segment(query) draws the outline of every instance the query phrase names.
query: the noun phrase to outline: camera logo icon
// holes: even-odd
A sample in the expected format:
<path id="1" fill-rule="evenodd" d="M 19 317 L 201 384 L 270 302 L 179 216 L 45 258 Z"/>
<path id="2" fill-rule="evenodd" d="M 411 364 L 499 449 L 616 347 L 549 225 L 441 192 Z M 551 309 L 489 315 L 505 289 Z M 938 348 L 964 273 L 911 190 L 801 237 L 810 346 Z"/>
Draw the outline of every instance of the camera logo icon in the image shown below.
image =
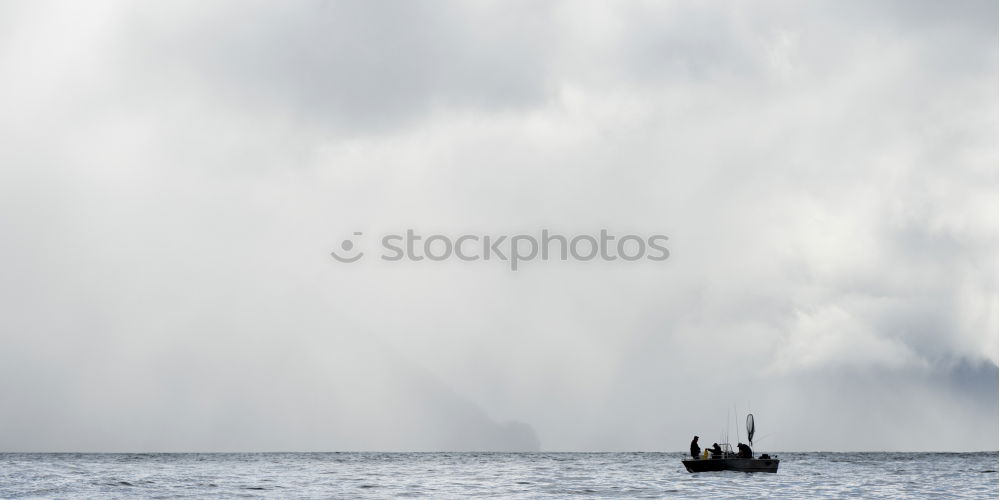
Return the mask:
<path id="1" fill-rule="evenodd" d="M 359 251 L 356 255 L 350 256 L 342 256 L 335 250 L 329 254 L 336 260 L 343 263 L 351 263 L 355 262 L 363 257 L 364 253 Z M 355 244 L 352 237 L 342 241 L 340 247 L 342 251 L 349 255 L 355 247 Z M 353 236 L 361 236 L 363 232 L 354 232 Z"/>

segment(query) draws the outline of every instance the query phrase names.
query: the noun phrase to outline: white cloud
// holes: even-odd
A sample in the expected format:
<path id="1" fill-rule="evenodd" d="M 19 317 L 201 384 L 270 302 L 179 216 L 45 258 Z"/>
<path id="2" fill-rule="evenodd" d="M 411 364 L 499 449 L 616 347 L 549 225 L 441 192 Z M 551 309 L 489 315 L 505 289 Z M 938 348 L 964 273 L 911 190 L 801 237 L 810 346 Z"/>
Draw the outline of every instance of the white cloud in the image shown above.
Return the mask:
<path id="1" fill-rule="evenodd" d="M 320 436 L 314 447 L 430 449 L 456 446 L 450 425 L 490 447 L 512 440 L 530 447 L 531 431 L 505 421 L 527 421 L 548 449 L 676 449 L 706 418 L 749 400 L 788 432 L 773 447 L 912 448 L 905 431 L 940 419 L 967 424 L 969 435 L 929 435 L 925 448 L 975 448 L 995 430 L 997 341 L 996 26 L 978 21 L 991 15 L 919 5 L 627 3 L 360 4 L 111 4 L 77 13 L 69 5 L 7 6 L 0 20 L 1 79 L 0 226 L 5 233 L 2 338 L 0 390 L 18 410 L 4 417 L 0 442 L 22 449 L 162 449 L 171 436 L 190 436 L 189 448 L 290 449 Z M 378 263 L 338 266 L 324 255 L 352 230 L 374 235 L 412 227 L 423 232 L 508 234 L 525 231 L 666 233 L 673 257 L 662 265 L 530 263 L 516 274 L 491 263 Z M 848 414 L 855 429 L 875 410 L 900 417 L 853 440 L 847 428 L 833 441 L 816 440 L 799 418 L 803 400 Z M 405 425 L 387 415 L 414 415 Z"/>

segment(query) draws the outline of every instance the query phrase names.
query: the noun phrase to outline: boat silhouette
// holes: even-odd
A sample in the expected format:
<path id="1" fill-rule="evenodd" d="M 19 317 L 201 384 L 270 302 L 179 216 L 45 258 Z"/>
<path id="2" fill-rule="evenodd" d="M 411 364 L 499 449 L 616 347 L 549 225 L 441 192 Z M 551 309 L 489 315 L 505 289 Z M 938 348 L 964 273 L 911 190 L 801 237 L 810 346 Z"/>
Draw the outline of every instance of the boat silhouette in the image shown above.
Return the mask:
<path id="1" fill-rule="evenodd" d="M 717 471 L 761 472 L 776 473 L 779 466 L 780 460 L 767 454 L 763 454 L 755 458 L 752 449 L 753 437 L 755 433 L 755 425 L 753 415 L 747 414 L 747 434 L 749 445 L 739 444 L 738 451 L 734 451 L 729 443 L 719 444 L 715 450 L 706 448 L 700 457 L 681 460 L 687 471 L 691 473 Z"/>

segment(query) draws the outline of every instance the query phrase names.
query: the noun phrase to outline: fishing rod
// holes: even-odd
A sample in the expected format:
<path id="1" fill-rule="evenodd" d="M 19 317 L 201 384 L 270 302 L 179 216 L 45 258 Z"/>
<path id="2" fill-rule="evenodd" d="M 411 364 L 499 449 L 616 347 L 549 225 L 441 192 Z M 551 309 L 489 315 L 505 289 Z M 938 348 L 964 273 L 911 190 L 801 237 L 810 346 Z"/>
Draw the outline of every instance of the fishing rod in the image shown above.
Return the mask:
<path id="1" fill-rule="evenodd" d="M 738 422 L 738 411 L 734 404 L 734 419 L 736 423 L 736 429 L 737 433 L 738 443 L 741 442 L 739 425 Z"/>

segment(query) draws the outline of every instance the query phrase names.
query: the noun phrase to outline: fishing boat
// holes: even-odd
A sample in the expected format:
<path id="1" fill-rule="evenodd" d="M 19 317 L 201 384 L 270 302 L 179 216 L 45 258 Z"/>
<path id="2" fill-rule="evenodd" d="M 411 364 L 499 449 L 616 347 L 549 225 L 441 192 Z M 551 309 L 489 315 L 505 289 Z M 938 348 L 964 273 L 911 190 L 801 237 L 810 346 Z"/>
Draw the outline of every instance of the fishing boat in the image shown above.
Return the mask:
<path id="1" fill-rule="evenodd" d="M 751 447 L 755 430 L 753 415 L 748 413 L 747 420 L 747 433 L 749 445 L 742 445 L 740 452 L 734 452 L 728 442 L 720 445 L 721 451 L 714 452 L 710 449 L 706 449 L 700 457 L 682 460 L 683 464 L 689 473 L 716 471 L 763 472 L 776 473 L 778 469 L 780 460 L 776 457 L 772 457 L 767 454 L 763 454 L 755 458 Z"/>

